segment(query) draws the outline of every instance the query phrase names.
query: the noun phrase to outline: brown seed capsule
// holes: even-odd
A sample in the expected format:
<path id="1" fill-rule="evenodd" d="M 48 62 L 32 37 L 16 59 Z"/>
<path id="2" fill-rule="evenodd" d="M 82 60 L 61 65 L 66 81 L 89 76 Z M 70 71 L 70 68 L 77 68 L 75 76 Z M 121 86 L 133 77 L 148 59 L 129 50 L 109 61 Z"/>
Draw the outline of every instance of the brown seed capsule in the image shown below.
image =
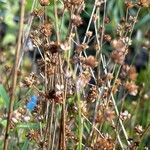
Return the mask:
<path id="1" fill-rule="evenodd" d="M 87 58 L 82 57 L 84 58 L 81 58 L 81 62 L 86 65 L 93 68 L 96 67 L 98 63 L 95 57 L 91 55 L 92 56 L 88 56 Z"/>
<path id="2" fill-rule="evenodd" d="M 59 45 L 55 42 L 51 42 L 49 45 L 49 49 L 48 49 L 52 54 L 60 52 L 60 45 Z"/>
<path id="3" fill-rule="evenodd" d="M 86 34 L 87 37 L 91 37 L 93 34 L 93 32 L 92 31 L 88 31 Z"/>
<path id="4" fill-rule="evenodd" d="M 84 0 L 71 0 L 71 4 L 74 5 L 81 5 L 82 2 L 84 2 Z"/>
<path id="5" fill-rule="evenodd" d="M 143 7 L 149 7 L 150 5 L 150 0 L 140 0 L 139 5 Z"/>
<path id="6" fill-rule="evenodd" d="M 105 17 L 104 22 L 106 23 L 104 24 L 109 24 L 110 22 L 110 21 L 109 17 Z"/>
<path id="7" fill-rule="evenodd" d="M 94 147 L 95 149 L 95 150 L 99 149 L 100 150 L 113 150 L 115 145 L 114 146 L 114 141 L 110 136 L 106 135 L 103 136 L 105 137 L 98 137 L 96 142 L 95 143 Z"/>
<path id="8" fill-rule="evenodd" d="M 128 75 L 131 80 L 134 81 L 136 80 L 138 73 L 137 75 L 136 68 L 133 66 L 131 66 L 128 72 Z"/>
<path id="9" fill-rule="evenodd" d="M 39 0 L 40 5 L 43 6 L 48 6 L 50 2 L 48 1 L 50 0 Z"/>
<path id="10" fill-rule="evenodd" d="M 117 49 L 121 49 L 125 47 L 125 43 L 121 40 L 123 39 L 116 39 L 111 42 L 113 43 L 111 43 L 113 48 Z"/>
<path id="11" fill-rule="evenodd" d="M 76 26 L 80 26 L 83 22 L 82 23 L 82 18 L 78 15 L 73 15 L 71 19 L 72 19 L 72 23 Z"/>
<path id="12" fill-rule="evenodd" d="M 131 95 L 136 96 L 138 92 L 138 86 L 133 82 L 132 81 L 130 82 L 127 81 L 125 85 L 125 87 L 129 93 Z"/>
<path id="13" fill-rule="evenodd" d="M 33 10 L 34 11 L 30 14 L 36 17 L 40 17 L 43 16 L 44 12 L 42 9 L 37 9 Z"/>
<path id="14" fill-rule="evenodd" d="M 77 45 L 76 52 L 79 53 L 87 49 L 88 48 L 90 47 L 88 45 L 84 43 L 85 44 L 82 44 L 78 46 Z"/>
<path id="15" fill-rule="evenodd" d="M 91 103 L 95 102 L 98 96 L 98 91 L 96 87 L 97 86 L 92 86 L 94 87 L 91 87 L 88 94 L 87 99 L 88 102 L 93 102 Z"/>
<path id="16" fill-rule="evenodd" d="M 108 42 L 111 42 L 111 38 L 112 39 L 110 35 L 109 34 L 105 34 L 107 35 L 104 35 L 104 40 Z"/>
<path id="17" fill-rule="evenodd" d="M 137 125 L 134 129 L 135 129 L 136 133 L 140 135 L 143 133 L 143 127 L 141 125 Z"/>
<path id="18" fill-rule="evenodd" d="M 46 35 L 46 37 L 51 35 L 52 33 L 52 25 L 49 23 L 44 23 L 42 26 L 41 24 L 40 31 L 45 37 Z"/>
<path id="19" fill-rule="evenodd" d="M 128 48 L 127 50 L 126 45 L 124 41 L 122 40 L 124 39 L 117 39 L 119 40 L 116 39 L 111 42 L 112 47 L 116 50 L 112 51 L 111 56 L 112 59 L 115 63 L 120 64 L 122 65 L 124 62 L 125 57 L 128 51 Z"/>
<path id="20" fill-rule="evenodd" d="M 129 9 L 134 7 L 134 4 L 132 2 L 128 1 L 125 3 L 127 8 Z"/>

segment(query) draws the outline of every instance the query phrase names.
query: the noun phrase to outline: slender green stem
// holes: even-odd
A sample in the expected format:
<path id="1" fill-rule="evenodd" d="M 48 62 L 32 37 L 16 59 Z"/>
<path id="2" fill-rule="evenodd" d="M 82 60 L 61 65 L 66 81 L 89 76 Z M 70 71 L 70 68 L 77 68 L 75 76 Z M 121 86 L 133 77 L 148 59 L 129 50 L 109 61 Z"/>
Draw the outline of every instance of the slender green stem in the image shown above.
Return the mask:
<path id="1" fill-rule="evenodd" d="M 141 8 L 142 7 L 140 7 L 137 12 L 133 25 L 131 30 L 129 38 L 130 37 L 131 38 L 135 25 L 137 21 L 137 19 L 139 15 Z"/>
<path id="2" fill-rule="evenodd" d="M 58 44 L 60 42 L 60 38 L 59 25 L 58 19 L 57 6 L 57 2 L 58 1 L 54 0 L 54 7 L 55 21 L 56 32 L 57 40 Z"/>
<path id="3" fill-rule="evenodd" d="M 81 113 L 81 100 L 80 93 L 77 93 L 77 98 L 78 112 L 78 130 L 79 142 L 77 150 L 78 148 L 78 150 L 82 150 L 82 142 L 83 128 L 83 121 Z"/>

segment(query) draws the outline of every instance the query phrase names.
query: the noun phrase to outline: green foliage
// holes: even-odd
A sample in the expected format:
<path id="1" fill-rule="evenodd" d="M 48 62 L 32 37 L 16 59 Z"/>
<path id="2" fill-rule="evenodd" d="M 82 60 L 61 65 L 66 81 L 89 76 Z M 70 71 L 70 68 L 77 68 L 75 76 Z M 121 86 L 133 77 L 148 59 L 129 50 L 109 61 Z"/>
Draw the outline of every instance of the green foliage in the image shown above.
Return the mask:
<path id="1" fill-rule="evenodd" d="M 15 44 L 16 40 L 16 36 L 17 32 L 16 32 L 18 27 L 17 27 L 15 22 L 14 21 L 15 18 L 19 9 L 18 1 L 8 1 L 3 3 L 1 2 L 0 1 L 0 6 L 1 10 L 0 11 L 0 15 L 3 19 L 2 20 L 5 24 L 7 29 L 6 32 L 5 37 L 4 37 L 2 42 L 3 46 L 5 46 L 11 43 L 11 44 Z"/>
<path id="2" fill-rule="evenodd" d="M 8 111 L 9 105 L 9 97 L 3 85 L 1 83 L 0 86 L 0 108 L 1 106 L 4 107 L 5 106 Z"/>
<path id="3" fill-rule="evenodd" d="M 28 150 L 29 148 L 29 142 L 30 144 L 29 140 L 25 140 L 24 144 L 22 148 L 22 150 Z"/>

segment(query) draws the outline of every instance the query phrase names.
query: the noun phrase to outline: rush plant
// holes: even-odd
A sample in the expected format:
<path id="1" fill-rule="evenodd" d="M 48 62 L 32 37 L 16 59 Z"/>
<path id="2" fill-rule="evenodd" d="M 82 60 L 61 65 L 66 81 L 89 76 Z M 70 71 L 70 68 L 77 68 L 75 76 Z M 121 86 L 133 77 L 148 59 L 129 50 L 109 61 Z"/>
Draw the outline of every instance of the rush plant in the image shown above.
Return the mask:
<path id="1" fill-rule="evenodd" d="M 150 121 L 148 116 L 149 110 L 146 105 L 149 105 L 150 95 L 146 90 L 148 83 L 143 84 L 144 80 L 138 80 L 138 74 L 135 63 L 137 53 L 129 63 L 128 61 L 129 53 L 137 46 L 136 39 L 139 38 L 139 32 L 143 31 L 145 33 L 140 37 L 141 41 L 140 48 L 144 47 L 149 50 L 149 40 L 146 35 L 150 30 L 139 29 L 141 16 L 144 9 L 146 16 L 150 4 L 149 0 L 126 1 L 102 0 L 37 0 L 29 1 L 21 0 L 19 4 L 20 12 L 19 10 L 20 17 L 18 22 L 19 26 L 14 60 L 14 64 L 1 63 L 2 73 L 0 76 L 0 116 L 1 124 L 0 148 L 6 150 L 17 149 L 21 149 L 25 150 L 29 149 L 58 150 L 72 150 L 76 149 L 81 150 L 112 150 L 116 149 L 121 150 L 132 149 L 148 149 L 148 134 L 150 126 Z M 144 116 L 138 113 L 143 111 Z M 29 11 L 27 5 L 31 6 Z M 5 77 L 1 77 L 5 74 Z M 144 118 L 142 122 L 141 118 Z"/>

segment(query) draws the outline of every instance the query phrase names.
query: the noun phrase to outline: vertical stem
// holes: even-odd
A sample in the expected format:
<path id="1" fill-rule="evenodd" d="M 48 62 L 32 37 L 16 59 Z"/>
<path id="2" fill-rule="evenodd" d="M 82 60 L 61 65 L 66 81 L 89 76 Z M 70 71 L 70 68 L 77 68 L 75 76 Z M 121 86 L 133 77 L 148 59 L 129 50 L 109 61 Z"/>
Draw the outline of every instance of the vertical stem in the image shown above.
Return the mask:
<path id="1" fill-rule="evenodd" d="M 129 37 L 131 38 L 135 25 L 140 12 L 141 8 L 142 7 L 140 7 L 137 12 L 136 17 L 135 15 L 135 20 L 132 27 Z"/>
<path id="2" fill-rule="evenodd" d="M 95 3 L 92 11 L 88 25 L 86 31 L 82 44 L 83 43 L 87 42 L 86 41 L 87 36 L 86 38 L 86 36 L 89 30 L 90 26 L 92 22 L 93 16 L 96 9 L 96 6 L 97 0 L 95 0 Z"/>
<path id="3" fill-rule="evenodd" d="M 58 18 L 57 9 L 57 5 L 56 0 L 54 0 L 54 8 L 55 20 L 56 34 L 58 44 L 60 41 L 59 29 L 58 22 Z"/>
<path id="4" fill-rule="evenodd" d="M 21 43 L 23 32 L 24 17 L 25 7 L 25 0 L 22 0 L 21 3 L 20 19 L 19 29 L 18 38 L 16 50 L 15 55 L 15 61 L 13 74 L 12 87 L 12 91 L 10 99 L 9 110 L 8 114 L 7 123 L 5 135 L 4 142 L 4 148 L 2 149 L 7 150 L 8 150 L 8 142 L 10 141 L 8 141 L 10 126 L 11 120 L 11 116 L 13 109 L 15 98 L 15 93 L 17 81 L 17 70 L 19 69 L 17 69 L 19 57 L 21 47 Z"/>
<path id="5" fill-rule="evenodd" d="M 107 7 L 106 3 L 107 5 L 107 0 L 105 0 L 104 3 L 104 12 L 103 16 L 102 29 L 101 37 L 100 42 L 100 46 L 102 49 L 103 38 L 105 30 L 105 24 L 106 10 L 106 5 Z"/>
<path id="6" fill-rule="evenodd" d="M 128 19 L 128 14 L 129 10 L 127 7 L 126 14 L 126 23 Z"/>
<path id="7" fill-rule="evenodd" d="M 65 136 L 66 138 L 65 133 L 65 121 L 66 123 L 65 118 L 65 105 L 66 99 L 64 91 L 63 92 L 63 96 L 62 111 L 62 116 L 60 117 L 62 117 L 61 121 L 62 131 L 61 130 L 62 136 L 61 135 L 62 141 L 62 150 L 65 150 L 66 149 Z M 59 62 L 60 72 L 61 76 L 60 74 L 61 78 L 61 84 L 64 85 L 64 80 L 62 74 L 62 59 L 60 53 L 59 55 Z"/>
<path id="8" fill-rule="evenodd" d="M 48 150 L 49 150 L 52 142 L 51 140 L 52 126 L 53 121 L 54 117 L 54 110 L 55 112 L 54 108 L 55 104 L 53 99 L 52 103 L 51 114 L 50 113 L 51 117 L 50 120 L 49 131 L 48 144 Z"/>
<path id="9" fill-rule="evenodd" d="M 61 141 L 62 145 L 62 150 L 65 150 L 66 149 L 65 136 L 65 102 L 64 91 L 63 93 L 63 99 L 62 110 L 62 114 L 61 118 L 62 117 L 61 121 L 62 131 L 60 131 L 62 135 L 63 136 L 59 136 L 62 138 L 62 143 Z M 61 43 L 60 42 L 60 36 L 58 20 L 57 5 L 56 0 L 54 0 L 54 8 L 55 20 L 56 32 L 57 40 L 57 44 Z M 62 61 L 61 54 L 59 54 L 59 69 L 60 69 L 59 71 L 61 75 L 60 74 L 61 78 L 61 84 L 64 85 L 64 80 L 62 74 L 63 74 L 62 71 L 62 63 L 63 63 Z"/>
<path id="10" fill-rule="evenodd" d="M 23 44 L 22 48 L 23 46 L 21 53 L 20 51 L 20 56 L 18 62 L 18 68 L 19 68 L 23 59 L 24 53 L 25 53 L 24 49 L 27 43 L 30 31 L 32 23 L 33 23 L 34 16 L 31 16 L 28 21 L 27 26 L 28 27 L 25 32 L 24 35 L 24 39 Z M 32 13 L 34 8 L 35 8 L 35 5 L 37 0 L 33 0 L 32 5 L 32 9 L 31 7 L 30 13 Z"/>
<path id="11" fill-rule="evenodd" d="M 81 99 L 80 94 L 81 93 L 77 92 L 77 98 L 78 112 L 78 133 L 79 139 L 78 150 L 82 150 L 82 141 L 83 127 L 83 121 L 81 111 Z"/>

